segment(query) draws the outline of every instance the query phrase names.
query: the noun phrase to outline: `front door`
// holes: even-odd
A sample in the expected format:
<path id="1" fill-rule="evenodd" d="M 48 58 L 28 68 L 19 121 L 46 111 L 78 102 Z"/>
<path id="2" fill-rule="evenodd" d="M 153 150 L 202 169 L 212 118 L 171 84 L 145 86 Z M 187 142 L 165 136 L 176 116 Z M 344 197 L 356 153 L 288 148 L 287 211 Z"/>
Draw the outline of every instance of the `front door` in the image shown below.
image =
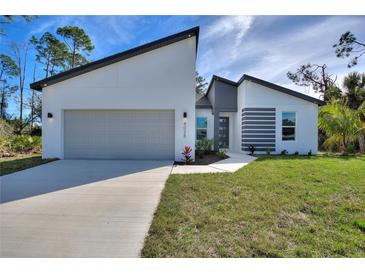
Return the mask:
<path id="1" fill-rule="evenodd" d="M 220 117 L 219 120 L 219 136 L 218 134 L 219 140 L 219 148 L 228 148 L 229 146 L 229 117 Z"/>

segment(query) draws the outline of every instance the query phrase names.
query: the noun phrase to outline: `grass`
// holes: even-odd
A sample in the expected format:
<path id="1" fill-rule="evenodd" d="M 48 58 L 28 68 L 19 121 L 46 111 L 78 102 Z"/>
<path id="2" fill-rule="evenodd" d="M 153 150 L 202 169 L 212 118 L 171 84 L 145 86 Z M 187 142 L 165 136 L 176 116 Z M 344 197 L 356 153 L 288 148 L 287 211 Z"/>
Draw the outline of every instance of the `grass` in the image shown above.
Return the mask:
<path id="1" fill-rule="evenodd" d="M 12 173 L 18 171 L 37 166 L 46 163 L 56 160 L 57 159 L 42 159 L 40 155 L 36 155 L 32 154 L 33 155 L 19 155 L 14 157 L 4 158 L 0 158 L 0 176 Z"/>
<path id="2" fill-rule="evenodd" d="M 142 257 L 365 257 L 365 156 L 340 157 L 321 155 L 319 156 L 264 156 L 235 173 L 176 175 L 169 176 L 142 252 Z"/>

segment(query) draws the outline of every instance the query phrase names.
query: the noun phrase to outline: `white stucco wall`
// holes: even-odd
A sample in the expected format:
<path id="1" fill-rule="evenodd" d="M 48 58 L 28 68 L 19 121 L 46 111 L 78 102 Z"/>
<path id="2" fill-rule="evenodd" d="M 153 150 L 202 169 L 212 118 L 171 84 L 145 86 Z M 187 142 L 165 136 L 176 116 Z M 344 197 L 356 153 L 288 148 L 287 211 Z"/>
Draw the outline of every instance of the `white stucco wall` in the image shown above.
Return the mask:
<path id="1" fill-rule="evenodd" d="M 258 84 L 248 81 L 244 81 L 238 88 L 238 110 L 235 124 L 237 129 L 241 129 L 242 120 L 241 115 L 242 108 L 249 107 L 260 107 L 258 108 L 272 107 L 276 108 L 276 149 L 275 153 L 279 153 L 285 149 L 290 153 L 293 153 L 297 151 L 301 154 L 306 154 L 311 150 L 314 154 L 318 152 L 318 120 L 318 107 L 317 105 L 293 96 L 282 93 Z M 295 141 L 282 141 L 282 112 L 284 111 L 296 112 L 296 136 Z M 234 144 L 235 151 L 240 151 L 241 147 L 241 130 L 239 130 L 235 133 Z"/>
<path id="2" fill-rule="evenodd" d="M 213 139 L 214 137 L 214 117 L 211 109 L 196 109 L 196 117 L 206 117 L 207 119 L 207 138 L 209 139 Z"/>
<path id="3" fill-rule="evenodd" d="M 195 80 L 196 38 L 192 37 L 102 68 L 95 70 L 47 87 L 43 89 L 43 119 L 43 158 L 49 158 L 54 157 L 63 158 L 63 111 L 69 109 L 131 109 L 135 110 L 142 109 L 166 109 L 175 111 L 175 160 L 180 160 L 183 146 L 188 145 L 195 149 Z M 184 137 L 183 115 L 186 111 L 188 117 L 186 131 L 186 137 Z M 52 119 L 47 118 L 48 111 L 54 115 Z"/>

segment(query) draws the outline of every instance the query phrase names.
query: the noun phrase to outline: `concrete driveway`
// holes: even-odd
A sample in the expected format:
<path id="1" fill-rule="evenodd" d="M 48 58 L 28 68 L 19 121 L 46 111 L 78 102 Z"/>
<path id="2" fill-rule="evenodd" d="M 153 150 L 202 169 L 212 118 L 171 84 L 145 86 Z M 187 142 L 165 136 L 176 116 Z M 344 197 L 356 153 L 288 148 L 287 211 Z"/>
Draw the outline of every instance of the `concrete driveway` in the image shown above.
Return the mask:
<path id="1" fill-rule="evenodd" d="M 19 172 L 0 177 L 0 195 L 0 257 L 138 257 L 160 198 L 161 192 L 172 168 L 172 161 L 136 161 L 108 160 L 60 160 Z"/>

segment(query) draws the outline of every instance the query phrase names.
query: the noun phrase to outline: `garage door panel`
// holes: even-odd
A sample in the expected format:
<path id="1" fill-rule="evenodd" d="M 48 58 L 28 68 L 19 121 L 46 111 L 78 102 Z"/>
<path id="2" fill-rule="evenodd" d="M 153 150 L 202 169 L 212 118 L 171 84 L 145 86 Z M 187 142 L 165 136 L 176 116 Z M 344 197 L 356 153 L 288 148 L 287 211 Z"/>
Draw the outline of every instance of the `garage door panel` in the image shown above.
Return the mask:
<path id="1" fill-rule="evenodd" d="M 65 158 L 90 159 L 174 159 L 174 132 L 175 128 L 174 123 L 174 111 L 162 110 L 65 110 L 64 139 L 64 144 Z"/>

